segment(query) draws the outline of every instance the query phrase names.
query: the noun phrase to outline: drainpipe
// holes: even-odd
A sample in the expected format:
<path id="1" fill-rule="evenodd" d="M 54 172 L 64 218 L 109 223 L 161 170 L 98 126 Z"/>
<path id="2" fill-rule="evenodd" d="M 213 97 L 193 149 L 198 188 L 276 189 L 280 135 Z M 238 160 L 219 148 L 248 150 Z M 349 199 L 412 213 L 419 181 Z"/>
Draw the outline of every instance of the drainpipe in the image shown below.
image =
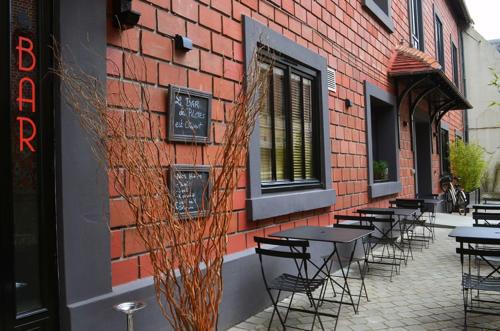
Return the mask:
<path id="1" fill-rule="evenodd" d="M 462 72 L 462 82 L 464 97 L 467 98 L 466 78 L 465 71 L 465 65 L 464 48 L 463 37 L 464 29 L 460 30 L 460 44 L 461 54 L 462 62 L 461 60 Z M 469 142 L 469 132 L 468 115 L 468 111 L 470 110 L 465 109 L 464 112 L 464 140 L 465 142 Z"/>

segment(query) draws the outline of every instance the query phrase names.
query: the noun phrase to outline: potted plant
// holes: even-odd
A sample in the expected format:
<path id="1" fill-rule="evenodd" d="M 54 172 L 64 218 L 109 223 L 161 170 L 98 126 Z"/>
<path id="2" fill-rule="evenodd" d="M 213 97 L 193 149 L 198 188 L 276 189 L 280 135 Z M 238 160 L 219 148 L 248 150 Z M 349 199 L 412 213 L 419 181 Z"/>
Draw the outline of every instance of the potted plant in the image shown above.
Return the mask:
<path id="1" fill-rule="evenodd" d="M 374 179 L 375 181 L 379 181 L 388 180 L 389 174 L 388 164 L 387 161 L 383 160 L 375 160 L 373 163 L 373 167 Z"/>
<path id="2" fill-rule="evenodd" d="M 474 192 L 474 202 L 479 202 L 479 190 L 481 183 L 481 181 L 485 173 L 487 165 L 484 159 L 484 151 L 478 144 L 470 143 L 465 143 L 460 139 L 450 146 L 450 164 L 453 175 L 460 178 L 460 184 L 467 196 L 468 203 L 471 203 L 471 196 Z"/>

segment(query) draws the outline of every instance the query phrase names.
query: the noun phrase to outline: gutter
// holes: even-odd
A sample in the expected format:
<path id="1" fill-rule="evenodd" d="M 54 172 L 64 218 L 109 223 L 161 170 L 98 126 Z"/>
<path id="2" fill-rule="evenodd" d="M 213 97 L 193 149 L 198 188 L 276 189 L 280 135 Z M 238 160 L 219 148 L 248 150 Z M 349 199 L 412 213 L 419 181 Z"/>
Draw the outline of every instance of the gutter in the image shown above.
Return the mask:
<path id="1" fill-rule="evenodd" d="M 466 77 L 465 64 L 465 56 L 464 47 L 463 36 L 464 30 L 463 28 L 460 32 L 460 47 L 462 62 L 461 60 L 462 72 L 462 82 L 464 98 L 467 99 Z M 469 134 L 468 113 L 468 109 L 464 109 L 464 140 L 467 144 L 469 141 Z"/>

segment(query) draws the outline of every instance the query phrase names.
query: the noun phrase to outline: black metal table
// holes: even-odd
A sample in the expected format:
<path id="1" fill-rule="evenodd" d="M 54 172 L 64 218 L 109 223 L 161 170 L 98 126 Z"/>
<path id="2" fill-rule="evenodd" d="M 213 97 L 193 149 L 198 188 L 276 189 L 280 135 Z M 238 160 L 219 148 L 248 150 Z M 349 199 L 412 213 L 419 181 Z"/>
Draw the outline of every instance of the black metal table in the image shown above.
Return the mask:
<path id="1" fill-rule="evenodd" d="M 342 290 L 342 292 L 340 300 L 329 300 L 322 298 L 319 300 L 338 303 L 338 307 L 336 325 L 340 314 L 342 304 L 354 305 L 351 292 L 347 281 L 349 274 L 350 268 L 356 248 L 357 241 L 371 234 L 372 230 L 357 229 L 337 228 L 313 226 L 304 226 L 271 234 L 270 236 L 279 238 L 301 240 L 313 241 L 333 244 L 333 252 L 325 259 L 320 266 L 311 261 L 311 263 L 318 270 L 312 279 L 317 278 L 320 274 L 330 277 L 325 271 L 329 263 L 336 257 L 338 261 L 344 284 L 340 284 L 333 280 Z M 352 252 L 349 255 L 347 266 L 342 266 L 342 259 L 339 252 L 338 244 L 353 244 Z M 347 303 L 343 301 L 344 296 L 346 292 L 351 298 L 351 303 Z M 344 267 L 348 267 L 345 272 Z"/>

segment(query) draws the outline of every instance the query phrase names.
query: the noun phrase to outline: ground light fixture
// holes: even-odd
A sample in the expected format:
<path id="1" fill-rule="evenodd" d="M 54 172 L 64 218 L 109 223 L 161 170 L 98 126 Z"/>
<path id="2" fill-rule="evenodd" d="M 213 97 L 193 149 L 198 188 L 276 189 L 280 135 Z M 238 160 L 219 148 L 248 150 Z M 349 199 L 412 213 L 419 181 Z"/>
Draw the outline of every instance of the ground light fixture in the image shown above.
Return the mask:
<path id="1" fill-rule="evenodd" d="M 113 306 L 114 310 L 126 314 L 127 322 L 127 331 L 134 331 L 133 320 L 133 314 L 138 311 L 146 307 L 145 303 L 141 301 L 133 301 L 129 302 L 124 302 Z"/>
<path id="2" fill-rule="evenodd" d="M 132 0 L 114 0 L 113 5 L 113 10 L 114 14 L 113 21 L 114 25 L 124 30 L 129 29 L 137 25 L 141 15 L 142 14 L 132 9 Z"/>

